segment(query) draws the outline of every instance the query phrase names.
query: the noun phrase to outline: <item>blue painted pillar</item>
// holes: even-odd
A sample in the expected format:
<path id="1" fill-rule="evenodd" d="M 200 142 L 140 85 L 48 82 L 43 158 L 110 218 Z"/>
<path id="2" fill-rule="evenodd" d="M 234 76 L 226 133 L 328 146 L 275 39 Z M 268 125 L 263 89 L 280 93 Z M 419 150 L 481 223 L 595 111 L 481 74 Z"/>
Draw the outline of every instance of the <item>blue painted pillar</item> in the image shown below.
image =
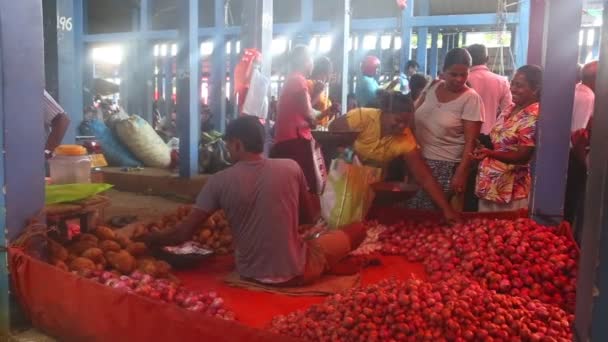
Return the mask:
<path id="1" fill-rule="evenodd" d="M 593 28 L 594 32 L 594 37 L 592 51 L 593 59 L 598 59 L 599 55 L 600 42 L 601 32 L 600 28 L 596 28 Z"/>
<path id="2" fill-rule="evenodd" d="M 241 29 L 241 42 L 242 50 L 249 48 L 255 48 L 261 51 L 263 56 L 262 69 L 262 73 L 266 76 L 270 78 L 272 61 L 271 47 L 273 36 L 273 0 L 249 0 L 243 2 L 243 23 Z"/>
<path id="3" fill-rule="evenodd" d="M 412 23 L 414 15 L 414 9 L 415 1 L 413 0 L 409 0 L 407 5 L 402 14 L 402 23 L 401 27 L 402 31 L 401 33 L 402 37 L 401 65 L 402 70 L 406 69 L 405 68 L 405 64 L 411 59 L 411 49 Z"/>
<path id="4" fill-rule="evenodd" d="M 212 58 L 212 72 L 210 80 L 210 95 L 209 102 L 211 111 L 213 114 L 213 120 L 215 129 L 221 132 L 225 132 L 226 116 L 226 72 L 227 71 L 225 42 L 224 35 L 225 29 L 224 6 L 224 0 L 215 0 L 215 24 L 214 47 Z"/>
<path id="5" fill-rule="evenodd" d="M 418 41 L 417 48 L 416 59 L 420 67 L 419 68 L 423 73 L 427 74 L 427 46 L 428 28 L 422 28 L 422 27 L 418 29 Z"/>
<path id="6" fill-rule="evenodd" d="M 350 37 L 351 9 L 351 0 L 340 0 L 336 9 L 336 12 L 332 51 L 335 56 L 333 60 L 334 66 L 334 71 L 337 77 L 337 81 L 340 85 L 339 90 L 339 94 L 332 94 L 340 99 L 343 108 L 346 109 L 347 99 L 349 88 L 349 53 L 348 45 Z"/>
<path id="7" fill-rule="evenodd" d="M 542 65 L 544 62 L 544 46 L 545 24 L 545 0 L 529 0 L 530 8 L 530 14 L 528 18 L 528 50 L 527 54 L 527 58 L 524 64 L 529 64 Z M 530 21 L 530 18 L 535 18 L 535 21 Z M 519 30 L 518 33 L 526 33 Z"/>
<path id="8" fill-rule="evenodd" d="M 82 56 L 84 55 L 82 39 L 83 31 L 83 0 L 57 0 L 57 13 L 59 25 L 57 34 L 58 46 L 58 70 L 59 98 L 57 99 L 71 119 L 71 124 L 64 138 L 65 143 L 74 142 L 77 131 L 77 127 L 81 121 L 84 106 L 83 99 L 83 69 Z"/>
<path id="9" fill-rule="evenodd" d="M 44 202 L 44 149 L 45 139 L 42 106 L 42 100 L 44 85 L 43 28 L 41 1 L 0 1 L 0 93 L 0 146 L 3 146 L 3 152 L 0 156 L 0 181 L 4 189 L 0 193 L 0 244 L 6 246 L 19 235 L 27 221 L 42 210 Z M 0 250 L 0 340 L 10 340 L 9 274 L 7 267 L 7 250 Z"/>
<path id="10" fill-rule="evenodd" d="M 596 88 L 595 111 L 593 119 L 593 129 L 600 134 L 593 134 L 591 139 L 590 166 L 586 188 L 582 235 L 581 255 L 579 266 L 575 318 L 575 340 L 580 341 L 608 341 L 608 326 L 605 321 L 608 316 L 608 203 L 606 199 L 608 195 L 608 182 L 606 178 L 608 174 L 608 135 L 603 133 L 608 127 L 608 35 L 602 34 L 601 39 L 599 67 Z M 608 33 L 608 11 L 603 12 L 603 31 Z M 594 287 L 598 289 L 596 298 L 592 295 Z M 604 1 L 604 9 L 608 5 L 608 1 Z"/>
<path id="11" fill-rule="evenodd" d="M 552 57 L 545 60 L 542 89 L 541 108 L 537 131 L 537 143 L 536 154 L 534 162 L 533 189 L 530 202 L 531 214 L 537 220 L 559 222 L 563 216 L 565 189 L 565 184 L 568 162 L 570 129 L 577 69 L 576 65 L 578 58 L 578 34 L 581 21 L 580 16 L 572 16 L 572 13 L 581 13 L 582 5 L 580 1 L 559 0 L 547 3 L 547 26 L 545 55 Z"/>
<path id="12" fill-rule="evenodd" d="M 237 39 L 231 39 L 231 53 L 229 58 L 230 62 L 229 70 L 230 74 L 230 91 L 229 89 L 230 96 L 230 100 L 232 104 L 233 111 L 226 114 L 231 118 L 236 118 L 238 115 L 238 107 L 236 102 L 235 85 L 235 68 L 239 61 L 239 55 L 236 50 L 236 45 Z"/>
<path id="13" fill-rule="evenodd" d="M 160 96 L 163 100 L 164 105 L 161 111 L 164 111 L 163 115 L 170 115 L 172 110 L 172 99 L 173 77 L 173 59 L 170 55 L 170 49 L 167 56 L 161 56 L 160 58 L 162 65 L 162 88 Z M 180 47 L 181 50 L 181 44 Z"/>
<path id="14" fill-rule="evenodd" d="M 181 177 L 191 177 L 198 174 L 198 147 L 200 132 L 200 53 L 198 34 L 198 29 L 199 4 L 198 0 L 178 0 L 179 17 L 178 40 L 177 73 L 177 123 L 180 139 L 180 144 L 179 148 L 180 156 L 179 172 Z M 170 88 L 166 90 L 170 95 Z"/>
<path id="15" fill-rule="evenodd" d="M 521 0 L 518 5 L 518 22 L 517 26 L 515 30 L 515 51 L 514 51 L 516 67 L 520 67 L 526 64 L 526 60 L 528 53 L 528 48 L 530 28 L 531 1 L 535 0 Z"/>
<path id="16" fill-rule="evenodd" d="M 438 64 L 438 29 L 434 28 L 432 29 L 431 30 L 431 48 L 429 60 L 429 75 L 434 78 L 438 77 L 437 76 Z"/>
<path id="17" fill-rule="evenodd" d="M 298 32 L 299 38 L 303 40 L 307 46 L 311 38 L 311 33 L 310 31 L 313 26 L 313 17 L 314 13 L 313 4 L 313 0 L 301 0 L 300 7 L 301 5 L 301 26 L 303 29 Z M 339 14 L 342 0 L 338 0 L 338 6 L 335 11 Z"/>

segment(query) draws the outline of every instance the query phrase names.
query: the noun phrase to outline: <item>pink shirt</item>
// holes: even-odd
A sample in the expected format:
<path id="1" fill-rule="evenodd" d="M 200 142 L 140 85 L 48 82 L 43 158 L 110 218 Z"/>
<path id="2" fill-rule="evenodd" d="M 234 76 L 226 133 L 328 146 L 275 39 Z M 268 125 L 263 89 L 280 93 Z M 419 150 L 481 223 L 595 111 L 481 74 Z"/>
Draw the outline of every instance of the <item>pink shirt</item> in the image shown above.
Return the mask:
<path id="1" fill-rule="evenodd" d="M 471 86 L 482 98 L 485 110 L 485 120 L 482 126 L 481 134 L 489 134 L 496 121 L 498 114 L 505 110 L 512 102 L 512 97 L 509 83 L 507 79 L 490 71 L 488 67 L 484 65 L 471 67 L 468 79 L 468 81 Z"/>
<path id="2" fill-rule="evenodd" d="M 277 122 L 275 128 L 275 143 L 299 138 L 303 138 L 308 140 L 312 139 L 311 129 L 306 119 L 310 116 L 306 107 L 302 105 L 303 102 L 302 97 L 307 96 L 310 104 L 310 97 L 308 91 L 307 81 L 303 74 L 295 72 L 288 77 L 285 83 L 278 102 L 278 109 Z"/>
<path id="3" fill-rule="evenodd" d="M 593 91 L 587 86 L 581 83 L 576 85 L 575 92 L 573 108 L 572 122 L 571 127 L 571 131 L 574 132 L 578 130 L 586 128 L 593 114 L 594 108 L 595 95 Z"/>

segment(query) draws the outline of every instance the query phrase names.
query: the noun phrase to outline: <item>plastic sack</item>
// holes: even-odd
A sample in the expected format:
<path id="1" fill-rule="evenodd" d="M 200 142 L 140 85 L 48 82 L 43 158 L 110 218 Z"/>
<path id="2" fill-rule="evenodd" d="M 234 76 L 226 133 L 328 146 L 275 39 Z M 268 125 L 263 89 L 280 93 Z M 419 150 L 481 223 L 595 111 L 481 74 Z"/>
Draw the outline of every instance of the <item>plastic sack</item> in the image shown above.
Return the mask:
<path id="1" fill-rule="evenodd" d="M 203 173 L 212 174 L 231 166 L 228 150 L 224 142 L 221 137 L 221 133 L 213 131 L 208 133 L 206 132 L 202 133 L 201 142 L 199 148 L 199 164 L 200 172 Z"/>
<path id="2" fill-rule="evenodd" d="M 48 205 L 53 204 L 75 202 L 89 198 L 97 194 L 108 190 L 113 187 L 113 185 L 100 183 L 91 183 L 89 184 L 73 184 L 51 185 L 47 185 L 45 188 L 45 204 Z"/>
<path id="3" fill-rule="evenodd" d="M 268 115 L 268 90 L 270 83 L 270 79 L 261 74 L 259 70 L 255 69 L 252 73 L 250 83 L 243 106 L 242 111 L 243 114 L 252 115 L 265 120 Z"/>
<path id="4" fill-rule="evenodd" d="M 365 219 L 374 199 L 374 193 L 370 185 L 381 180 L 382 174 L 382 169 L 361 165 L 355 158 L 355 162 L 351 165 L 341 158 L 333 160 L 329 171 L 328 180 L 323 195 L 321 195 L 321 214 L 331 228 L 335 228 L 364 220 Z"/>
<path id="5" fill-rule="evenodd" d="M 98 140 L 102 147 L 104 156 L 110 166 L 125 167 L 136 167 L 141 166 L 141 162 L 137 160 L 135 156 L 125 147 L 114 133 L 108 128 L 104 122 L 98 119 L 84 120 L 79 128 L 81 134 L 87 136 L 94 136 Z"/>
<path id="6" fill-rule="evenodd" d="M 116 132 L 121 141 L 133 152 L 138 159 L 142 161 L 144 165 L 150 167 L 165 168 L 169 167 L 171 160 L 171 150 L 155 131 L 150 124 L 140 117 L 136 115 L 132 115 L 126 120 L 121 121 L 116 124 Z"/>
<path id="7" fill-rule="evenodd" d="M 105 122 L 108 127 L 113 130 L 115 129 L 116 125 L 117 124 L 122 121 L 129 119 L 129 115 L 121 108 L 118 112 L 109 115 L 105 118 Z"/>

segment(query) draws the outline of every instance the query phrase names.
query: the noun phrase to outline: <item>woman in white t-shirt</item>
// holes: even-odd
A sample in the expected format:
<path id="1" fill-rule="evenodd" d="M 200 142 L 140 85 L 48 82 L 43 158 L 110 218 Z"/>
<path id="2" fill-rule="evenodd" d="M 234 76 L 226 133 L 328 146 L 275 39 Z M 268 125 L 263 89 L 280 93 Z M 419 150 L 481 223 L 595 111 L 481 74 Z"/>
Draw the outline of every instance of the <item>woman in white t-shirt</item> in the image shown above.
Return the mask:
<path id="1" fill-rule="evenodd" d="M 481 97 L 472 89 L 466 85 L 469 69 L 472 63 L 470 55 L 466 49 L 457 48 L 448 52 L 445 58 L 442 80 L 434 83 L 425 93 L 415 114 L 415 136 L 422 150 L 422 154 L 431 169 L 434 176 L 442 186 L 448 196 L 459 195 L 464 193 L 472 159 L 471 154 L 474 150 L 484 118 L 484 107 Z M 410 206 L 419 209 L 435 209 L 434 205 L 427 194 L 421 191 L 410 201 Z"/>

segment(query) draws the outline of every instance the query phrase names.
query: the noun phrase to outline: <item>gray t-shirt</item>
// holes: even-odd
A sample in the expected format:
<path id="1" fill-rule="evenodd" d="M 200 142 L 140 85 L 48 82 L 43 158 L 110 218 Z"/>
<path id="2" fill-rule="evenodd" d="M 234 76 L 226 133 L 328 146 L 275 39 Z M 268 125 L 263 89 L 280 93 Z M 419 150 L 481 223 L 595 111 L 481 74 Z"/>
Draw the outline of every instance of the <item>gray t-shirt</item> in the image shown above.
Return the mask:
<path id="1" fill-rule="evenodd" d="M 232 230 L 235 246 L 237 271 L 241 276 L 256 279 L 289 279 L 303 274 L 306 260 L 306 245 L 298 233 L 300 199 L 307 190 L 306 180 L 302 171 L 297 163 L 291 160 L 277 159 L 263 159 L 258 161 L 240 162 L 229 168 L 211 176 L 197 198 L 196 207 L 207 212 L 212 212 L 221 208 L 225 211 Z"/>

